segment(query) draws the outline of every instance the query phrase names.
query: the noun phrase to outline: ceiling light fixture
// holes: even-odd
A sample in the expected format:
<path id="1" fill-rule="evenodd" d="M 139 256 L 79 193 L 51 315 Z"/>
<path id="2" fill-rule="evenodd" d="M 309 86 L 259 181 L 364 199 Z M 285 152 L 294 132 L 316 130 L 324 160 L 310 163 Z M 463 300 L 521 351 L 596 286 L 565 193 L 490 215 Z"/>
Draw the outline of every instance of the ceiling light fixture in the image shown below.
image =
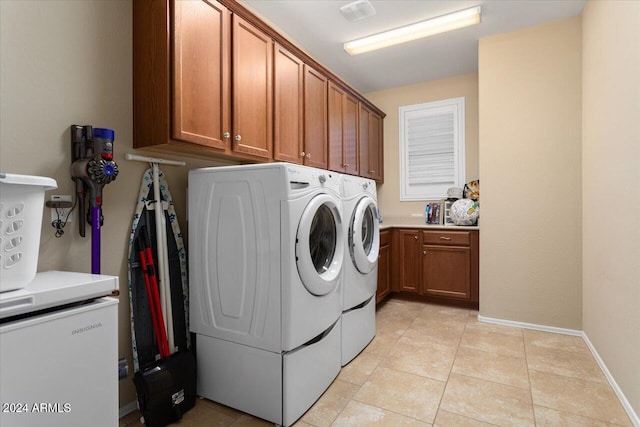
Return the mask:
<path id="1" fill-rule="evenodd" d="M 448 14 L 391 30 L 348 42 L 344 43 L 343 48 L 351 55 L 355 55 L 407 42 L 476 24 L 480 22 L 481 6 L 471 8 Z"/>

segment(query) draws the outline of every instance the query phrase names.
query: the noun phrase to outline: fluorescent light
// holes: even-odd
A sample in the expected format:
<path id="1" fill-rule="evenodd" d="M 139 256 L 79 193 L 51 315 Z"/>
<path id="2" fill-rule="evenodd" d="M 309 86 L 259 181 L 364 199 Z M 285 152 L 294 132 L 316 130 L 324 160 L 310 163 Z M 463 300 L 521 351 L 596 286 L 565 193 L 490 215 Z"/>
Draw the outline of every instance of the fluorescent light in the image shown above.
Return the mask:
<path id="1" fill-rule="evenodd" d="M 452 13 L 405 26 L 381 33 L 344 43 L 343 47 L 350 55 L 354 55 L 399 44 L 472 25 L 476 24 L 480 22 L 480 18 L 481 6 L 471 8 Z"/>

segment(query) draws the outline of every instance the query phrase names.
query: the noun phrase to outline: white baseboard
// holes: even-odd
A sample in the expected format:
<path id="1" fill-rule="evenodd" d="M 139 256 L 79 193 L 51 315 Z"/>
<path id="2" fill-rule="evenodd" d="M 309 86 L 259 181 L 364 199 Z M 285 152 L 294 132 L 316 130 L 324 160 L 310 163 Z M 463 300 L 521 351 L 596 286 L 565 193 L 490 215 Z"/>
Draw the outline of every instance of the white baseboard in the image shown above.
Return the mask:
<path id="1" fill-rule="evenodd" d="M 522 322 L 492 318 L 478 315 L 478 320 L 482 322 L 500 325 L 529 329 L 574 336 L 583 336 L 583 331 L 579 330 L 570 329 L 541 325 Z"/>
<path id="2" fill-rule="evenodd" d="M 578 330 L 561 328 L 515 321 L 487 317 L 478 315 L 478 320 L 485 323 L 529 329 L 541 331 L 582 337 L 587 345 L 599 366 L 630 419 L 635 427 L 640 427 L 640 417 L 636 413 L 611 374 L 595 348 L 584 331 Z"/>
<path id="3" fill-rule="evenodd" d="M 631 405 L 613 377 L 604 362 L 601 358 L 585 332 L 583 330 L 582 336 L 605 376 L 607 380 L 613 389 L 634 426 L 636 427 L 640 427 L 640 417 L 635 412 Z"/>
<path id="4" fill-rule="evenodd" d="M 119 418 L 121 418 L 138 409 L 137 402 L 138 401 L 133 401 L 123 407 L 119 408 Z"/>

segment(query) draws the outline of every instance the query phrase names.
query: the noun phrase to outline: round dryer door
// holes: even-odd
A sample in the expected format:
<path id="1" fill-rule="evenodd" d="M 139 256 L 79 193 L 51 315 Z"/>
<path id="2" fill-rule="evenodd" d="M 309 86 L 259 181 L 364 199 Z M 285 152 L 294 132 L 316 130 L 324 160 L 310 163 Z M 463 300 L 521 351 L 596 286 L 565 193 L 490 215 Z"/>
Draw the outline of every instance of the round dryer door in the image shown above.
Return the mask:
<path id="1" fill-rule="evenodd" d="M 371 197 L 363 197 L 357 204 L 351 219 L 349 231 L 349 242 L 350 254 L 354 264 L 359 272 L 363 274 L 367 274 L 373 270 L 377 263 L 379 251 L 379 226 L 376 203 Z"/>
<path id="2" fill-rule="evenodd" d="M 324 295 L 334 290 L 338 285 L 343 262 L 344 246 L 342 223 L 338 206 L 334 198 L 323 193 L 313 198 L 306 207 L 302 215 L 298 228 L 296 239 L 296 259 L 298 271 L 302 282 L 306 289 L 311 293 L 318 296 Z"/>

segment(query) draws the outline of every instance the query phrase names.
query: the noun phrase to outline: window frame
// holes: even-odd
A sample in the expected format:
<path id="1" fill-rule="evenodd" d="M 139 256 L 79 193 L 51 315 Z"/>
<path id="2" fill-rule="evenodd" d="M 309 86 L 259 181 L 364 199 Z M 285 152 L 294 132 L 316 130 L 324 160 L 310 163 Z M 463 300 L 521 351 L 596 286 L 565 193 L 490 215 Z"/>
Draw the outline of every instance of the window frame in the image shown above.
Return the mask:
<path id="1" fill-rule="evenodd" d="M 400 201 L 419 201 L 433 199 L 446 198 L 446 190 L 451 187 L 463 187 L 465 182 L 465 97 L 459 97 L 399 107 L 399 149 Z M 453 139 L 454 151 L 453 161 L 454 179 L 453 183 L 424 184 L 421 188 L 409 188 L 408 181 L 409 166 L 408 147 L 406 123 L 408 113 L 418 113 L 423 112 L 425 116 L 434 114 L 434 110 L 442 111 L 448 109 L 452 111 L 454 119 L 454 135 Z"/>

